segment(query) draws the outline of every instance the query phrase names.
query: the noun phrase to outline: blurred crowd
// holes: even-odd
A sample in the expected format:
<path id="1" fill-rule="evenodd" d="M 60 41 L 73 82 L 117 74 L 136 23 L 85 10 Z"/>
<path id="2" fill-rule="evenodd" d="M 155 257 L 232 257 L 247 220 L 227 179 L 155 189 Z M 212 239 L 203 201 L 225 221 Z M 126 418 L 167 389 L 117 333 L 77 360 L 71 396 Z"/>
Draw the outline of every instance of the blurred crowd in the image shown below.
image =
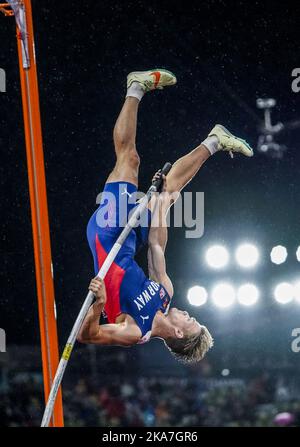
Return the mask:
<path id="1" fill-rule="evenodd" d="M 216 426 L 253 426 L 300 425 L 300 400 L 284 384 L 283 380 L 273 380 L 265 373 L 246 381 L 239 378 L 205 378 L 191 379 L 176 377 L 148 377 L 124 378 L 120 376 L 99 376 L 96 384 L 88 377 L 77 379 L 72 385 L 66 382 L 63 389 L 65 426 L 105 426 L 116 427 L 120 426 L 173 427 Z M 39 426 L 44 408 L 41 376 L 24 373 L 0 389 L 0 426 Z"/>

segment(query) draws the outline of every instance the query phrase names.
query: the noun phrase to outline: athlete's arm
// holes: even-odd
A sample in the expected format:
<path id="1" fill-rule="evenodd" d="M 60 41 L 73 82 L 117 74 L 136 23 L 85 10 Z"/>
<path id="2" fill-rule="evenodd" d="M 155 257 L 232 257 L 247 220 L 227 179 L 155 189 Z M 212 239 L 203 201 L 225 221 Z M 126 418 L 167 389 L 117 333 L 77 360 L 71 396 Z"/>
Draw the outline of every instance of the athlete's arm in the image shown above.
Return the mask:
<path id="1" fill-rule="evenodd" d="M 158 282 L 163 285 L 170 297 L 172 297 L 174 292 L 172 283 L 167 273 L 166 269 L 165 250 L 167 242 L 167 235 L 168 237 L 167 228 L 166 215 L 169 204 L 168 198 L 165 200 L 161 194 L 156 200 L 156 202 L 153 207 L 151 225 L 148 240 L 148 266 L 150 278 Z M 166 178 L 163 176 L 164 183 L 163 190 L 164 192 L 166 189 Z"/>
<path id="2" fill-rule="evenodd" d="M 127 322 L 116 324 L 108 324 L 100 325 L 99 323 L 100 317 L 106 302 L 106 291 L 104 281 L 97 277 L 91 280 L 89 290 L 94 293 L 96 300 L 90 308 L 84 320 L 77 338 L 79 342 L 84 343 L 104 345 L 109 345 L 130 346 L 136 344 L 141 337 L 141 331 L 136 325 L 127 323 Z"/>
<path id="3" fill-rule="evenodd" d="M 149 243 L 148 250 L 148 266 L 150 279 L 152 279 L 157 282 L 163 285 L 167 292 L 170 297 L 172 298 L 174 291 L 172 282 L 168 275 L 166 271 L 166 265 L 164 251 L 161 245 L 156 243 Z"/>

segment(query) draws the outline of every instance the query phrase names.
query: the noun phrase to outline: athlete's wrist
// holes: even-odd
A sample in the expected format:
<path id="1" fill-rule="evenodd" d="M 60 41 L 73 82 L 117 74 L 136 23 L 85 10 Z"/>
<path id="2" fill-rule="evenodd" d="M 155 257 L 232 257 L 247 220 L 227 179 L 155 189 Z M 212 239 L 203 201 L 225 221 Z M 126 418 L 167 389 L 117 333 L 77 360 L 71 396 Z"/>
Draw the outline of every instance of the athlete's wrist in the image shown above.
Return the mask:
<path id="1" fill-rule="evenodd" d="M 102 299 L 98 299 L 93 303 L 93 307 L 94 315 L 95 313 L 100 316 L 104 308 L 105 302 L 104 303 Z"/>

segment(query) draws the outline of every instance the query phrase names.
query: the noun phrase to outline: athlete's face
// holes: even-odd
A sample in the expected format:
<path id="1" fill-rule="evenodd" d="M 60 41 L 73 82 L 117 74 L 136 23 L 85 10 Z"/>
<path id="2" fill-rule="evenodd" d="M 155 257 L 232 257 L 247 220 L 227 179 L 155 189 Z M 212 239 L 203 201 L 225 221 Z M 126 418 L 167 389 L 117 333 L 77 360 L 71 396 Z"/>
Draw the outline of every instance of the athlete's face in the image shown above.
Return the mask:
<path id="1" fill-rule="evenodd" d="M 199 322 L 193 317 L 190 317 L 187 311 L 183 311 L 173 307 L 169 310 L 168 316 L 171 323 L 183 332 L 184 335 L 194 335 L 199 334 L 201 330 L 201 326 Z"/>

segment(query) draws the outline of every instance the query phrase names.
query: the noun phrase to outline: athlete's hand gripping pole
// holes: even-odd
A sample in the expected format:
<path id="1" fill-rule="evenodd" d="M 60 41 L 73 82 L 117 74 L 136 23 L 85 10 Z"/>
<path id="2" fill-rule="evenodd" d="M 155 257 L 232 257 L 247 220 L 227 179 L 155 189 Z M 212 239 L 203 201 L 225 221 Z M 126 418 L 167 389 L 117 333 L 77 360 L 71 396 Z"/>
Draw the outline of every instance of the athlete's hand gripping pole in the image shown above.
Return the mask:
<path id="1" fill-rule="evenodd" d="M 68 362 L 82 324 L 94 299 L 94 294 L 90 291 L 87 295 L 82 307 L 76 320 L 66 344 L 56 372 L 42 420 L 41 427 L 48 427 L 52 414 L 58 390 L 60 385 Z M 167 175 L 172 166 L 170 163 L 166 163 L 161 171 L 161 177 L 154 182 L 147 192 L 134 212 L 107 256 L 97 276 L 104 280 L 105 276 L 131 230 L 135 227 L 141 215 L 147 207 L 153 193 L 158 192 L 162 182 L 162 175 Z"/>

